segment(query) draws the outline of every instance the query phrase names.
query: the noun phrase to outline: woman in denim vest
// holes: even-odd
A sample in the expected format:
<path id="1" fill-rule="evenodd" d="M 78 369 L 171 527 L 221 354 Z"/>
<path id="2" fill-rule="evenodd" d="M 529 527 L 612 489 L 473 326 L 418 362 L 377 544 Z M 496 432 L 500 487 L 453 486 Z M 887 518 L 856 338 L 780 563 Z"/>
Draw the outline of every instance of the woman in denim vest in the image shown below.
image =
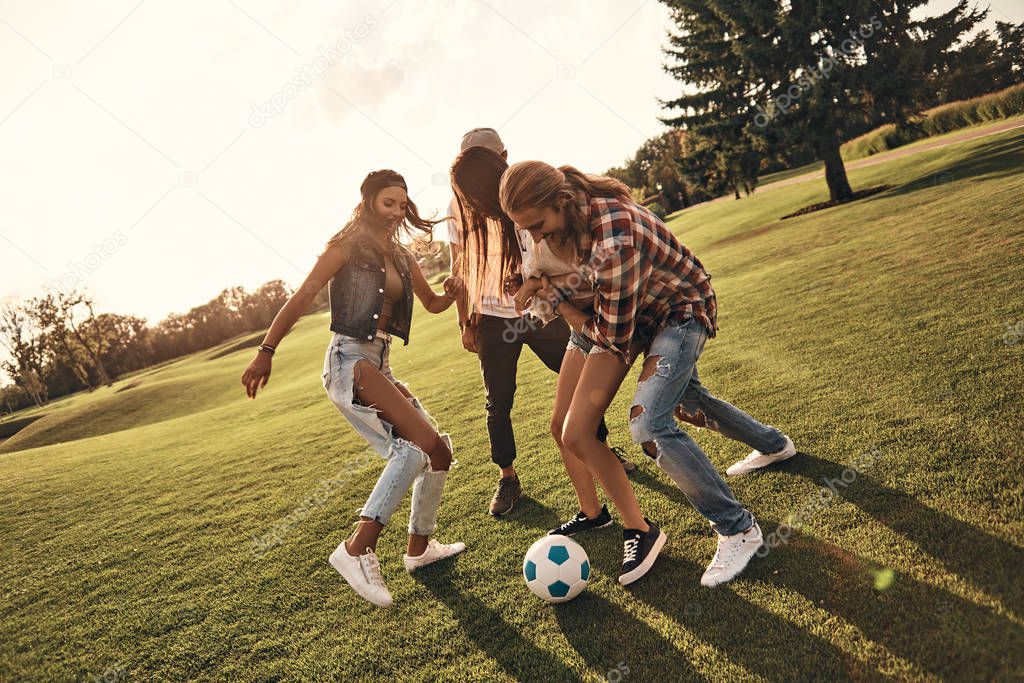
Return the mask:
<path id="1" fill-rule="evenodd" d="M 431 314 L 447 310 L 462 287 L 459 278 L 447 278 L 442 296 L 432 291 L 412 253 L 399 242 L 399 236 L 416 237 L 419 243 L 429 243 L 434 222 L 420 217 L 402 176 L 388 169 L 370 173 L 361 185 L 362 200 L 345 226 L 330 240 L 309 275 L 276 316 L 255 357 L 241 378 L 251 399 L 268 382 L 274 350 L 300 316 L 308 310 L 318 292 L 329 282 L 332 338 L 325 357 L 322 380 L 330 400 L 387 463 L 362 510 L 356 531 L 331 554 L 329 561 L 359 595 L 378 606 L 389 607 L 393 600 L 383 580 L 375 550 L 378 537 L 410 487 L 412 491 L 408 547 L 403 563 L 408 572 L 464 551 L 463 543 L 443 544 L 429 538 L 435 531 L 438 508 L 453 452 L 448 434 L 439 434 L 430 415 L 402 383 L 394 378 L 388 361 L 393 335 L 408 343 L 414 293 Z"/>

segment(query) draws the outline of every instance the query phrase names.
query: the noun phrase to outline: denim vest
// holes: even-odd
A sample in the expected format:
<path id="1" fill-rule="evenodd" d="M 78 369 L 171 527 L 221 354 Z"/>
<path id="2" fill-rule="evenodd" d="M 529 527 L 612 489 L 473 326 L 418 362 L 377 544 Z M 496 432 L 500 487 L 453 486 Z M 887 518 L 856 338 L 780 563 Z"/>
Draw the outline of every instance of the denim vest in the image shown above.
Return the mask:
<path id="1" fill-rule="evenodd" d="M 372 340 L 376 333 L 384 302 L 384 290 L 386 271 L 384 254 L 366 239 L 357 237 L 353 243 L 349 259 L 332 277 L 329 284 L 329 297 L 331 312 L 331 322 L 330 329 L 334 332 L 361 339 Z M 404 285 L 404 298 L 393 302 L 391 315 L 385 332 L 400 337 L 408 345 L 413 305 L 413 288 L 408 259 L 412 255 L 395 244 L 391 255 Z"/>

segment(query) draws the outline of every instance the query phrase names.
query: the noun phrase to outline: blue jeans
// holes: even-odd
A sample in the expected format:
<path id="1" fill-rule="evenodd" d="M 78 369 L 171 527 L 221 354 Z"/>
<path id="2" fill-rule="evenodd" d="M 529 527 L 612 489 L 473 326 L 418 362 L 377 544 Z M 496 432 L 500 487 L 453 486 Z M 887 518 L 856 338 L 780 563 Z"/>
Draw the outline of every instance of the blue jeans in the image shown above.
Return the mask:
<path id="1" fill-rule="evenodd" d="M 781 432 L 758 422 L 739 409 L 714 397 L 700 384 L 696 371 L 696 364 L 708 337 L 708 331 L 700 321 L 692 318 L 679 323 L 669 324 L 654 338 L 646 357 L 657 359 L 654 372 L 649 378 L 639 381 L 632 403 L 630 425 L 632 438 L 637 443 L 654 443 L 655 454 L 648 453 L 682 491 L 692 505 L 711 522 L 720 535 L 731 535 L 747 530 L 754 523 L 750 512 L 741 506 L 705 454 L 691 437 L 677 425 L 672 412 L 681 403 L 688 412 L 703 411 L 708 418 L 716 422 L 719 431 L 730 438 L 746 443 L 766 454 L 781 450 L 786 442 Z"/>
<path id="2" fill-rule="evenodd" d="M 408 490 L 412 487 L 411 509 L 408 530 L 410 534 L 432 535 L 436 528 L 437 516 L 447 471 L 432 471 L 428 455 L 415 444 L 394 434 L 392 425 L 381 419 L 376 409 L 355 402 L 354 383 L 358 382 L 357 362 L 368 361 L 389 380 L 398 385 L 389 365 L 390 335 L 379 335 L 371 340 L 359 339 L 336 333 L 327 349 L 322 377 L 323 385 L 331 401 L 356 430 L 386 462 L 383 471 L 361 511 L 362 515 L 386 525 Z M 409 398 L 410 402 L 432 424 L 437 424 L 416 398 Z M 441 433 L 441 437 L 451 449 L 450 436 Z"/>

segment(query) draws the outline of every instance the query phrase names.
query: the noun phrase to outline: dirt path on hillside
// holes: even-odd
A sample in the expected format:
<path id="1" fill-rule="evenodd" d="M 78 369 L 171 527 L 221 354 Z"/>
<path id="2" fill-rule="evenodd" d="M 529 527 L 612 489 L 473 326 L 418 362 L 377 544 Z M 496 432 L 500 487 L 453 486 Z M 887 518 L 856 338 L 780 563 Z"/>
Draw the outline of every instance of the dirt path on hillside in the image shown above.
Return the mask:
<path id="1" fill-rule="evenodd" d="M 905 146 L 846 163 L 845 166 L 848 171 L 873 165 L 935 149 L 972 140 L 1018 128 L 1024 127 L 1024 121 L 1014 120 L 952 134 L 944 139 L 923 143 L 911 148 Z M 765 192 L 824 177 L 824 170 L 818 170 L 758 187 L 754 195 Z M 708 204 L 727 200 L 736 200 L 732 194 L 714 199 Z"/>

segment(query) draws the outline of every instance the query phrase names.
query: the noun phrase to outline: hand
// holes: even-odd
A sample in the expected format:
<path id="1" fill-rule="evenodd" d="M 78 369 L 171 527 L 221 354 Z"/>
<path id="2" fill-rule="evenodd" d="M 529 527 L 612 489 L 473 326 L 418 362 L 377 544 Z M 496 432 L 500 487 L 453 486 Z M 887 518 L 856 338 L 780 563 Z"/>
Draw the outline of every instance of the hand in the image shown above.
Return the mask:
<path id="1" fill-rule="evenodd" d="M 514 296 L 522 285 L 524 280 L 520 274 L 513 274 L 506 277 L 503 283 L 504 293 L 509 296 Z"/>
<path id="2" fill-rule="evenodd" d="M 476 334 L 476 330 L 475 326 L 466 323 L 463 327 L 461 335 L 462 344 L 466 351 L 473 353 L 477 353 Z"/>
<path id="3" fill-rule="evenodd" d="M 257 352 L 256 356 L 243 373 L 241 381 L 246 388 L 246 393 L 249 398 L 255 399 L 258 388 L 265 387 L 269 379 L 271 372 L 271 356 L 265 353 Z"/>
<path id="4" fill-rule="evenodd" d="M 559 292 L 551 282 L 547 275 L 542 275 L 540 279 L 541 285 L 536 292 L 536 297 L 545 302 L 553 307 L 556 303 L 560 302 L 561 297 Z"/>
<path id="5" fill-rule="evenodd" d="M 520 286 L 514 297 L 515 307 L 520 312 L 526 310 L 529 306 L 530 300 L 534 297 L 535 293 L 541 289 L 543 284 L 541 279 L 534 277 L 530 277 Z"/>
<path id="6" fill-rule="evenodd" d="M 443 281 L 444 295 L 453 299 L 462 294 L 465 289 L 464 281 L 459 276 L 449 276 Z"/>

